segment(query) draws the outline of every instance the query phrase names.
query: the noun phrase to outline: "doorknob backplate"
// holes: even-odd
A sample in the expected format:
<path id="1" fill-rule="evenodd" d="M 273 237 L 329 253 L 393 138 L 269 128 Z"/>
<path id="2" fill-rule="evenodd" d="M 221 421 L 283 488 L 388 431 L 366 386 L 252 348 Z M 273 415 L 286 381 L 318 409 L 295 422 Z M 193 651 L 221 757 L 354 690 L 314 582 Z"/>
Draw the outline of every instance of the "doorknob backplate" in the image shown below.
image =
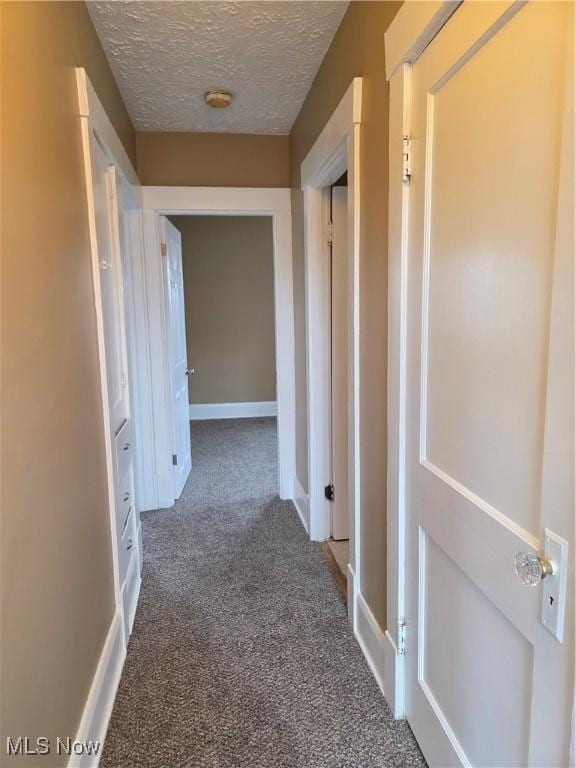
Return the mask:
<path id="1" fill-rule="evenodd" d="M 568 564 L 568 542 L 549 529 L 544 529 L 544 556 L 540 557 L 532 553 L 519 552 L 514 559 L 515 570 L 521 581 L 526 586 L 536 586 L 542 582 L 541 609 L 541 624 L 561 643 L 563 642 Z"/>

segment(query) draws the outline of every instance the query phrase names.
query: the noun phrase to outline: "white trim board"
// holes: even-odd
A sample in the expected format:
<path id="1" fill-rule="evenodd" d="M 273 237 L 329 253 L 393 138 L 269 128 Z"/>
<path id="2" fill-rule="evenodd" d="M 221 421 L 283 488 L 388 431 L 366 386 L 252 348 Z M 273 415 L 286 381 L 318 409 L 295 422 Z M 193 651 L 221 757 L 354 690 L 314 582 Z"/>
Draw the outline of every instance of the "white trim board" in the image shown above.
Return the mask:
<path id="1" fill-rule="evenodd" d="M 328 539 L 331 533 L 331 513 L 323 491 L 330 471 L 330 400 L 327 389 L 330 378 L 330 359 L 325 330 L 329 326 L 330 312 L 326 226 L 328 222 L 329 187 L 346 171 L 348 175 L 348 300 L 347 312 L 348 332 L 349 386 L 348 421 L 350 566 L 355 574 L 353 588 L 356 594 L 360 588 L 360 473 L 359 398 L 360 386 L 359 363 L 360 205 L 360 126 L 362 118 L 362 78 L 354 78 L 344 96 L 301 165 L 301 174 L 304 203 L 306 302 L 308 435 L 308 462 L 310 521 L 310 537 L 314 540 Z"/>
<path id="2" fill-rule="evenodd" d="M 68 768 L 97 768 L 100 759 L 109 722 L 126 655 L 126 645 L 122 612 L 117 610 L 111 623 L 97 666 L 83 712 L 82 718 L 75 738 L 75 742 L 100 742 L 100 746 L 96 755 L 71 755 L 67 764 Z"/>
<path id="3" fill-rule="evenodd" d="M 316 187 L 325 185 L 324 179 L 329 176 L 334 176 L 334 182 L 338 179 L 346 169 L 346 165 L 331 173 L 331 164 L 335 162 L 339 156 L 339 147 L 346 139 L 353 125 L 360 123 L 362 114 L 362 78 L 354 78 L 352 82 L 312 147 L 301 164 L 301 189 L 310 186 Z"/>
<path id="4" fill-rule="evenodd" d="M 76 742 L 101 741 L 98 754 L 71 754 L 68 765 L 74 768 L 98 765 L 126 653 L 127 642 L 137 605 L 141 581 L 140 573 L 142 560 L 140 526 L 137 556 L 133 556 L 129 576 L 120 585 L 116 516 L 115 512 L 116 494 L 113 465 L 116 453 L 110 428 L 103 322 L 100 297 L 100 285 L 90 144 L 95 139 L 105 155 L 110 175 L 115 181 L 111 191 L 115 203 L 113 215 L 117 217 L 118 206 L 125 205 L 125 210 L 130 210 L 131 246 L 126 256 L 127 269 L 124 282 L 125 308 L 131 322 L 127 324 L 127 332 L 141 320 L 140 303 L 142 299 L 141 268 L 142 245 L 141 234 L 141 190 L 138 178 L 119 138 L 84 70 L 78 67 L 75 71 L 78 97 L 78 117 L 83 149 L 86 184 L 86 199 L 94 290 L 94 303 L 98 341 L 103 428 L 106 454 L 109 516 L 115 610 L 94 674 L 76 737 Z M 131 397 L 133 383 L 139 383 L 141 376 L 147 373 L 149 360 L 146 349 L 134 348 L 131 357 L 130 375 Z M 140 390 L 136 386 L 133 407 L 134 430 L 138 436 L 140 407 L 143 403 Z M 115 248 L 123 248 L 115 231 Z M 138 448 L 143 444 L 137 440 L 135 464 L 139 459 Z M 130 346 L 135 340 L 130 337 Z M 118 226 L 115 218 L 113 226 Z"/>
<path id="5" fill-rule="evenodd" d="M 255 188 L 211 187 L 143 186 L 142 191 L 143 208 L 157 210 L 172 215 L 257 215 L 276 214 L 280 212 L 291 213 L 290 190 L 286 188 Z"/>
<path id="6" fill-rule="evenodd" d="M 416 2 L 404 3 L 392 21 L 385 33 L 385 46 L 386 76 L 389 81 L 403 63 L 411 63 L 418 58 L 441 28 L 460 5 L 463 0 L 427 0 L 427 2 Z"/>
<path id="7" fill-rule="evenodd" d="M 295 391 L 294 328 L 291 213 L 290 188 L 276 188 L 156 187 L 143 187 L 143 206 L 147 298 L 146 306 L 147 322 L 152 358 L 156 362 L 150 373 L 150 385 L 153 395 L 154 446 L 155 466 L 148 469 L 158 477 L 157 497 L 152 508 L 165 508 L 173 505 L 170 467 L 170 410 L 171 404 L 167 395 L 167 372 L 163 352 L 166 342 L 166 313 L 164 296 L 159 227 L 160 215 L 257 215 L 270 216 L 273 221 L 277 414 L 278 424 L 278 484 L 280 498 L 292 499 L 295 465 Z"/>
<path id="8" fill-rule="evenodd" d="M 347 567 L 347 609 L 348 617 L 354 631 L 355 613 L 356 615 L 355 606 L 355 602 L 357 591 L 355 587 L 355 572 L 352 566 L 348 562 Z"/>
<path id="9" fill-rule="evenodd" d="M 153 500 L 156 496 L 156 472 L 151 470 L 152 456 L 150 450 L 153 441 L 152 396 L 149 387 L 151 363 L 148 334 L 146 328 L 147 321 L 144 279 L 144 257 L 142 223 L 142 188 L 136 172 L 120 139 L 84 69 L 75 68 L 78 94 L 78 112 L 82 122 L 94 131 L 119 179 L 119 189 L 125 209 L 130 209 L 130 221 L 126 223 L 129 228 L 133 249 L 127 262 L 127 281 L 125 297 L 126 313 L 130 320 L 127 328 L 131 375 L 130 379 L 131 414 L 134 426 L 135 438 L 135 495 L 138 512 L 153 507 Z"/>
<path id="10" fill-rule="evenodd" d="M 387 643 L 385 635 L 371 611 L 361 592 L 356 592 L 356 608 L 355 612 L 356 620 L 355 634 L 358 642 L 383 695 L 386 696 L 387 681 L 386 676 L 386 669 Z"/>
<path id="11" fill-rule="evenodd" d="M 398 626 L 405 620 L 405 573 L 406 569 L 405 516 L 406 391 L 407 357 L 408 218 L 410 187 L 402 182 L 403 137 L 410 135 L 411 66 L 461 4 L 459 0 L 431 0 L 426 3 L 404 3 L 385 34 L 385 56 L 387 77 L 390 82 L 389 143 L 388 286 L 388 379 L 387 404 L 388 423 L 387 456 L 387 618 L 386 645 L 387 667 L 390 673 L 387 679 L 387 698 L 395 717 L 400 718 L 405 716 L 404 677 L 404 656 L 397 654 Z"/>
<path id="12" fill-rule="evenodd" d="M 293 481 L 293 501 L 300 519 L 307 534 L 309 534 L 310 526 L 310 518 L 309 497 L 303 489 L 297 476 L 295 474 Z"/>
<path id="13" fill-rule="evenodd" d="M 405 655 L 398 652 L 396 644 L 389 631 L 385 631 L 384 648 L 384 675 L 386 698 L 392 710 L 395 719 L 403 719 L 405 711 L 404 690 L 404 671 Z"/>
<path id="14" fill-rule="evenodd" d="M 76 71 L 77 84 L 79 100 L 79 116 L 88 118 L 96 130 L 99 136 L 113 157 L 115 163 L 131 186 L 136 188 L 140 199 L 140 181 L 124 147 L 97 94 L 84 68 L 78 67 Z"/>
<path id="15" fill-rule="evenodd" d="M 264 417 L 271 417 L 277 415 L 277 401 L 260 401 L 258 402 L 247 402 L 200 404 L 189 404 L 190 421 L 220 419 L 230 419 Z"/>

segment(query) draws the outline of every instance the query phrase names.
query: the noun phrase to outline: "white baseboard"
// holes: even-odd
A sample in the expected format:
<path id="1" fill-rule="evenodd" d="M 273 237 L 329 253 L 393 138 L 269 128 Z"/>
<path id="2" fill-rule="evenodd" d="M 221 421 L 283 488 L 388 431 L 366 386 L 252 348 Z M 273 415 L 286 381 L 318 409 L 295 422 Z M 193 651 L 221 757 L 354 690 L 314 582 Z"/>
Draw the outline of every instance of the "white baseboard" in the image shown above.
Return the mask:
<path id="1" fill-rule="evenodd" d="M 200 404 L 190 404 L 189 408 L 190 420 L 232 419 L 243 418 L 268 417 L 277 415 L 277 404 L 275 400 L 268 402 L 250 402 L 228 403 Z"/>
<path id="2" fill-rule="evenodd" d="M 356 637 L 359 644 L 375 678 L 383 694 L 386 698 L 387 681 L 385 676 L 386 672 L 386 641 L 385 634 L 380 627 L 361 593 L 356 595 Z"/>
<path id="3" fill-rule="evenodd" d="M 279 497 L 283 500 L 293 500 L 293 494 L 294 464 L 282 464 L 280 463 L 278 467 L 278 479 Z"/>
<path id="4" fill-rule="evenodd" d="M 171 465 L 168 472 L 157 472 L 157 486 L 158 496 L 155 503 L 150 509 L 154 510 L 171 508 L 174 504 L 174 478 L 172 470 L 172 466 Z M 139 511 L 148 511 L 148 508 L 140 506 Z"/>
<path id="5" fill-rule="evenodd" d="M 385 633 L 385 645 L 384 649 L 385 657 L 385 669 L 386 691 L 385 696 L 396 720 L 405 718 L 404 692 L 404 655 L 398 655 L 396 643 L 388 630 Z"/>
<path id="6" fill-rule="evenodd" d="M 355 583 L 355 572 L 349 562 L 347 568 L 347 610 L 350 623 L 353 629 L 356 627 L 355 607 L 355 594 L 356 590 Z"/>
<path id="7" fill-rule="evenodd" d="M 117 690 L 126 654 L 126 647 L 122 611 L 117 611 L 111 623 L 86 702 L 80 724 L 75 741 L 80 743 L 91 742 L 99 742 L 100 746 L 96 755 L 78 755 L 72 754 L 67 764 L 68 768 L 97 768 L 104 744 L 105 737 Z"/>
<path id="8" fill-rule="evenodd" d="M 136 535 L 140 546 L 132 558 L 121 593 L 118 607 L 110 626 L 91 685 L 75 740 L 77 744 L 99 743 L 98 751 L 94 754 L 71 754 L 66 768 L 97 768 L 101 757 L 108 726 L 125 660 L 127 644 L 132 628 L 140 591 L 142 558 L 141 539 L 142 533 L 140 524 Z"/>
<path id="9" fill-rule="evenodd" d="M 293 484 L 293 501 L 299 516 L 307 534 L 309 535 L 310 525 L 310 517 L 309 498 L 303 489 L 296 475 L 294 475 Z"/>

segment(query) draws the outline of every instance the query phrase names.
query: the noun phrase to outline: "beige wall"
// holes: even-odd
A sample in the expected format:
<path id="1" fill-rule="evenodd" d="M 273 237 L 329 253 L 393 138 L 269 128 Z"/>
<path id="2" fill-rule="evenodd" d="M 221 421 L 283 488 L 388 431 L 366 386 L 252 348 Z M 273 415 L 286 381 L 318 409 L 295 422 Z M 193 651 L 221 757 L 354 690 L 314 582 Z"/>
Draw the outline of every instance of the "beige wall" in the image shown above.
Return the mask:
<path id="1" fill-rule="evenodd" d="M 137 138 L 138 172 L 144 185 L 187 186 L 260 187 L 290 187 L 289 150 L 289 137 L 280 135 L 168 132 L 138 132 Z"/>
<path id="2" fill-rule="evenodd" d="M 361 454 L 362 538 L 362 591 L 381 626 L 386 624 L 386 433 L 387 239 L 387 156 L 388 90 L 385 74 L 383 34 L 401 4 L 393 2 L 352 2 L 349 7 L 328 51 L 294 126 L 290 137 L 293 216 L 295 305 L 296 319 L 297 413 L 297 473 L 305 488 L 307 483 L 306 386 L 304 288 L 303 213 L 300 185 L 300 164 L 345 92 L 354 76 L 363 76 L 363 124 L 361 130 L 361 188 L 362 210 L 361 230 L 360 301 Z"/>
<path id="3" fill-rule="evenodd" d="M 2 122 L 2 215 L 2 521 L 1 540 L 2 586 L 1 646 L 2 710 L 0 763 L 4 768 L 19 762 L 5 755 L 5 735 L 74 736 L 114 610 L 104 450 L 88 230 L 74 66 L 84 65 L 130 154 L 134 158 L 134 133 L 83 3 L 2 2 Z M 51 766 L 65 763 L 65 756 L 25 760 L 26 764 Z"/>
<path id="4" fill-rule="evenodd" d="M 197 371 L 190 381 L 190 403 L 218 403 L 275 401 L 274 283 L 272 221 L 271 217 L 225 216 L 182 216 L 170 218 L 182 233 L 183 265 L 185 289 L 187 346 L 189 364 Z"/>

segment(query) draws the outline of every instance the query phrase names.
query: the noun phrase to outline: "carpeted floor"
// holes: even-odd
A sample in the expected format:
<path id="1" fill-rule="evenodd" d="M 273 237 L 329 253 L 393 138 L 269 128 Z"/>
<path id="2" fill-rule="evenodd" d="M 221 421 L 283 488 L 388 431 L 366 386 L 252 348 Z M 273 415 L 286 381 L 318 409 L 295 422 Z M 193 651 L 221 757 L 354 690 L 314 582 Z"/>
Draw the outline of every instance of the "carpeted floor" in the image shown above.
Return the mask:
<path id="1" fill-rule="evenodd" d="M 426 765 L 406 723 L 394 722 L 349 627 L 345 609 L 318 546 L 310 543 L 291 503 L 280 501 L 276 494 L 276 426 L 274 418 L 249 420 L 198 422 L 193 424 L 193 471 L 181 499 L 172 510 L 143 513 L 144 543 L 143 583 L 135 624 L 101 762 L 103 768 L 365 768 Z"/>

